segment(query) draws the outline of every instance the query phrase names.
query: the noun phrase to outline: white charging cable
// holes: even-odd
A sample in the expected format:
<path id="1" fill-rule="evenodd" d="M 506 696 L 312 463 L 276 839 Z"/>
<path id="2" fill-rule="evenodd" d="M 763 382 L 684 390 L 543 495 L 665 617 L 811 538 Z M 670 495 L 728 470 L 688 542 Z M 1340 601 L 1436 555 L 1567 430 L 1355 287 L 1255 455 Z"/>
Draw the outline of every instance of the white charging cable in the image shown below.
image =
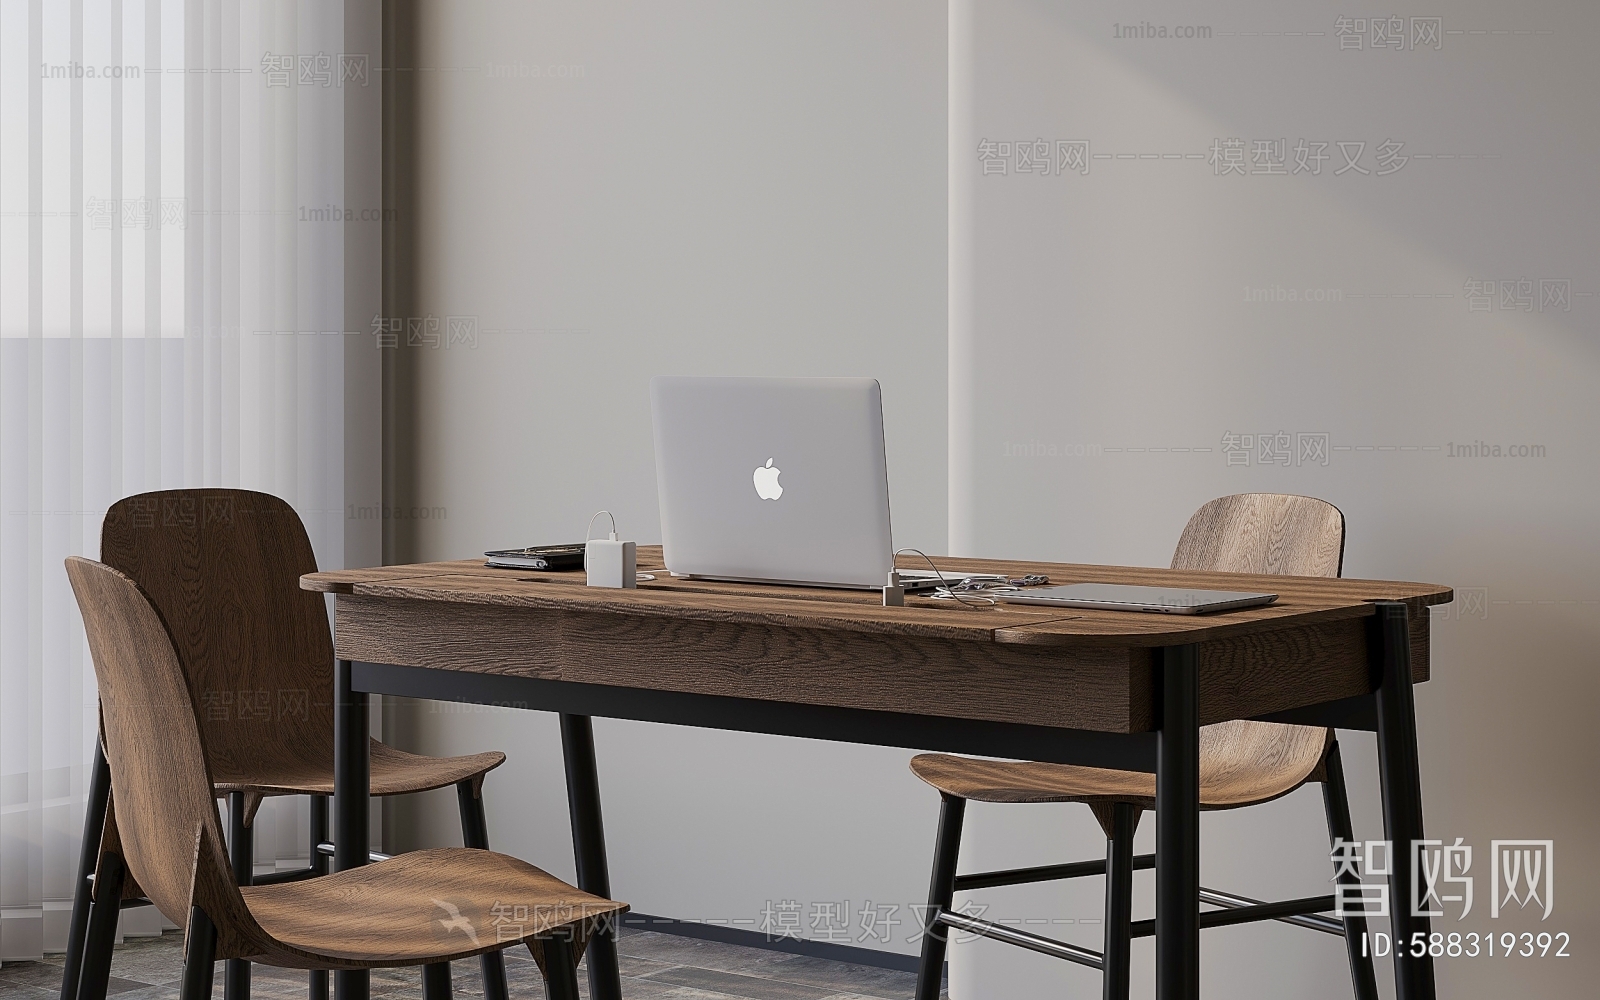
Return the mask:
<path id="1" fill-rule="evenodd" d="M 942 584 L 931 596 L 942 599 L 953 599 L 965 607 L 976 608 L 998 605 L 998 600 L 980 595 L 964 594 L 959 592 L 928 555 L 919 549 L 907 547 L 896 550 L 893 555 L 896 557 L 903 553 L 913 553 L 924 559 Z M 890 591 L 898 589 L 903 604 L 903 587 L 899 586 L 898 573 L 895 569 L 890 571 L 890 585 L 885 588 L 885 603 L 894 598 Z"/>
<path id="2" fill-rule="evenodd" d="M 601 515 L 605 515 L 609 520 L 611 525 L 611 529 L 609 535 L 609 540 L 617 540 L 617 535 L 616 524 L 614 516 L 609 510 L 602 509 L 593 514 L 586 528 L 585 541 L 587 542 L 592 534 L 592 528 L 594 523 Z"/>

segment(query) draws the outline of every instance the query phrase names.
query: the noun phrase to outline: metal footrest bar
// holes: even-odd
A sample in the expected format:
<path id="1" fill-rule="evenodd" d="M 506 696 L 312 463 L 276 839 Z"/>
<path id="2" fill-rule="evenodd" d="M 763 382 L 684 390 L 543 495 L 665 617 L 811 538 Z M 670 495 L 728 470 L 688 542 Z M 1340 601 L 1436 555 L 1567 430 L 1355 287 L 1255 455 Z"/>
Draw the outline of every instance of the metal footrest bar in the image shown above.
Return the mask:
<path id="1" fill-rule="evenodd" d="M 1346 935 L 1343 921 L 1336 918 L 1309 914 L 1299 914 L 1276 917 L 1280 921 L 1342 937 Z M 1231 909 L 1252 906 L 1265 905 L 1263 901 L 1209 889 L 1202 887 L 1198 893 L 1202 902 Z M 1332 909 L 1331 905 L 1322 909 Z"/>
<path id="2" fill-rule="evenodd" d="M 1107 864 L 1103 859 L 1075 863 L 960 875 L 955 877 L 955 890 L 960 891 L 1019 884 L 1071 879 L 1105 874 Z M 1134 856 L 1133 870 L 1152 869 L 1155 864 L 1155 856 L 1151 854 Z"/>
<path id="3" fill-rule="evenodd" d="M 317 846 L 318 853 L 332 857 L 335 852 L 335 845 L 331 842 L 321 842 Z M 373 851 L 368 854 L 369 861 L 374 863 L 391 859 L 393 856 Z"/>
<path id="4" fill-rule="evenodd" d="M 117 909 L 127 910 L 137 906 L 155 906 L 154 902 L 151 902 L 143 896 L 129 896 L 125 899 L 118 899 L 117 904 Z M 94 871 L 82 878 L 87 882 L 94 883 Z"/>
<path id="5" fill-rule="evenodd" d="M 1200 929 L 1233 925 L 1271 919 L 1280 920 L 1288 917 L 1323 912 L 1334 908 L 1334 897 L 1330 895 L 1275 902 L 1256 903 L 1200 913 L 1198 922 Z M 1155 932 L 1155 920 L 1138 920 L 1131 923 L 1131 936 L 1135 938 L 1153 936 Z"/>
<path id="6" fill-rule="evenodd" d="M 154 905 L 147 897 L 127 897 L 119 900 L 118 909 L 126 909 Z M 95 880 L 97 873 L 91 872 L 84 876 L 85 880 L 92 884 Z"/>
<path id="7" fill-rule="evenodd" d="M 258 886 L 294 882 L 315 877 L 319 874 L 316 869 L 311 867 L 304 867 L 254 875 L 252 879 L 252 884 Z"/>
<path id="8" fill-rule="evenodd" d="M 1104 965 L 1102 953 L 1006 926 L 942 910 L 936 918 L 938 923 L 957 929 L 1100 970 Z"/>
<path id="9" fill-rule="evenodd" d="M 319 873 L 315 868 L 305 867 L 255 875 L 252 880 L 252 884 L 258 886 L 294 882 L 316 877 Z M 119 908 L 124 909 L 154 905 L 147 897 L 130 897 L 120 900 Z M 374 853 L 371 857 L 373 861 L 385 860 L 388 856 Z M 322 853 L 331 853 L 331 844 L 322 844 L 319 848 L 327 848 Z M 87 878 L 93 881 L 93 872 Z"/>

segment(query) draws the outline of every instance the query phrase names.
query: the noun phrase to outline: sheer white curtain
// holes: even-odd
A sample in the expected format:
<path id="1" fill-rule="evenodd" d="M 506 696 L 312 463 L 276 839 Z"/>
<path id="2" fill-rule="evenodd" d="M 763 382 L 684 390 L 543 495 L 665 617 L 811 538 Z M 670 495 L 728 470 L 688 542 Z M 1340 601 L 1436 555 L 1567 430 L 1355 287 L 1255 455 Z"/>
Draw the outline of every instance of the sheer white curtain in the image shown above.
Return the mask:
<path id="1" fill-rule="evenodd" d="M 152 489 L 217 485 L 260 489 L 288 498 L 306 522 L 322 568 L 377 561 L 377 525 L 347 524 L 345 506 L 375 499 L 378 442 L 346 438 L 346 425 L 377 426 L 356 411 L 376 401 L 377 359 L 368 324 L 377 307 L 378 3 L 229 0 L 0 0 L 0 568 L 0 952 L 8 961 L 63 947 L 96 720 L 94 677 L 61 560 L 69 554 L 96 555 L 103 511 L 120 496 Z M 258 866 L 305 856 L 304 802 L 283 800 L 264 808 L 255 823 Z M 158 931 L 152 910 L 123 931 Z"/>

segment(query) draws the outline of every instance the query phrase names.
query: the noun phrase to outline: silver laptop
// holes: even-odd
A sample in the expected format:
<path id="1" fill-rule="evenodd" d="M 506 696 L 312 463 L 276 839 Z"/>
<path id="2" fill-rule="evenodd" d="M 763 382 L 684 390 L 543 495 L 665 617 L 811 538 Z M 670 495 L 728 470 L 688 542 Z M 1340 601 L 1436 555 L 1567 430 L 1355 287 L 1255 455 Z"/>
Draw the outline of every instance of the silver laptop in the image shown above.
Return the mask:
<path id="1" fill-rule="evenodd" d="M 870 378 L 655 377 L 650 384 L 664 558 L 674 575 L 727 580 L 867 588 L 883 587 L 893 559 L 880 385 Z"/>
<path id="2" fill-rule="evenodd" d="M 1200 614 L 1265 605 L 1276 601 L 1277 594 L 1094 583 L 1080 583 L 1070 585 L 1032 589 L 998 595 L 1000 600 L 1013 603 L 1107 610 L 1136 611 L 1176 614 Z"/>

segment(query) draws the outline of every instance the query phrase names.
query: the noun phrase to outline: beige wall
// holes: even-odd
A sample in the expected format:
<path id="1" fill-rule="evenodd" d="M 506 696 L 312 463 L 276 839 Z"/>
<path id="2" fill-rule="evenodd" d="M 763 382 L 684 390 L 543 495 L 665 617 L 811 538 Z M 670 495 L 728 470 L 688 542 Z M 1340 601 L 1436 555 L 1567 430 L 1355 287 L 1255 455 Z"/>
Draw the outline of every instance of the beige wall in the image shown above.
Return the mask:
<path id="1" fill-rule="evenodd" d="M 508 2 L 397 6 L 387 27 L 391 59 L 416 71 L 389 74 L 387 197 L 397 216 L 388 238 L 387 314 L 441 320 L 440 346 L 401 346 L 388 357 L 389 489 L 389 559 L 467 557 L 486 548 L 577 539 L 594 510 L 612 509 L 625 538 L 659 542 L 647 385 L 655 373 L 873 375 L 882 381 L 897 543 L 941 549 L 945 538 L 944 10 L 917 3 L 529 4 Z M 596 730 L 615 893 L 642 911 L 686 918 L 760 921 L 767 900 L 827 901 L 922 900 L 937 797 L 906 772 L 907 752 L 598 720 Z M 561 874 L 572 870 L 555 719 L 530 712 L 444 713 L 446 706 L 397 705 L 388 730 L 403 745 L 439 752 L 503 748 L 512 759 L 486 783 L 492 842 Z M 397 803 L 394 829 L 415 830 L 417 842 L 451 842 L 459 835 L 449 794 L 418 805 Z M 476 317 L 477 347 L 449 343 L 447 316 Z"/>
<path id="2" fill-rule="evenodd" d="M 1434 676 L 1416 694 L 1427 835 L 1473 847 L 1474 908 L 1448 903 L 1437 932 L 1571 933 L 1570 959 L 1439 958 L 1443 996 L 1592 995 L 1597 908 L 1596 798 L 1587 765 L 1600 757 L 1593 711 L 1600 698 L 1596 427 L 1600 425 L 1600 208 L 1592 183 L 1600 135 L 1592 109 L 1600 78 L 1588 41 L 1600 27 L 1600 8 L 1582 2 L 1446 2 L 1392 13 L 1440 17 L 1440 45 L 1401 49 L 1340 48 L 1336 18 L 1391 14 L 1390 8 L 1235 0 L 1145 4 L 957 0 L 951 29 L 953 94 L 951 131 L 952 303 L 952 411 L 952 547 L 959 552 L 1164 565 L 1188 514 L 1210 497 L 1249 490 L 1311 494 L 1339 505 L 1347 517 L 1346 576 L 1441 581 L 1463 597 L 1434 620 Z M 1330 874 L 1317 788 L 1305 788 L 1274 804 L 1202 818 L 1202 883 L 1265 899 L 1323 894 Z M 1201 954 L 1205 988 L 1216 995 L 1339 998 L 1351 995 L 1337 940 L 1280 924 L 1208 932 Z M 952 957 L 953 996 L 1078 994 L 1094 977 L 984 942 Z M 1492 841 L 1554 839 L 1555 910 L 1490 914 Z M 1015 809 L 977 820 L 966 842 L 968 863 L 1026 864 L 1051 852 L 1061 835 L 1014 819 Z M 1087 141 L 1088 173 L 981 173 L 980 140 Z M 986 894 L 995 912 L 1046 919 L 1095 917 L 1099 885 Z M 1344 737 L 1358 838 L 1382 839 L 1371 738 Z M 1527 278 L 1531 295 L 1568 287 L 1571 299 L 1471 302 L 1469 283 Z M 1210 38 L 1117 38 L 1128 22 L 1211 27 Z M 1322 172 L 1291 174 L 1299 139 L 1329 143 Z M 1285 138 L 1285 174 L 1258 174 L 1256 140 Z M 1228 455 L 1226 434 L 1288 436 L 1288 454 L 1270 445 Z M 1082 814 L 1059 819 L 1080 852 L 1094 848 L 1094 826 Z M 1220 171 L 1209 151 L 1241 139 L 1244 173 Z M 1151 942 L 1135 946 L 1135 995 L 1150 995 Z M 987 496 L 1017 496 L 1019 518 L 993 519 Z M 1381 175 L 1377 147 L 1388 138 L 1408 160 Z M 1477 441 L 1521 454 L 1497 458 L 1461 454 Z M 1064 926 L 1070 938 L 1096 940 L 1098 926 Z M 1342 140 L 1365 173 L 1343 168 Z"/>

